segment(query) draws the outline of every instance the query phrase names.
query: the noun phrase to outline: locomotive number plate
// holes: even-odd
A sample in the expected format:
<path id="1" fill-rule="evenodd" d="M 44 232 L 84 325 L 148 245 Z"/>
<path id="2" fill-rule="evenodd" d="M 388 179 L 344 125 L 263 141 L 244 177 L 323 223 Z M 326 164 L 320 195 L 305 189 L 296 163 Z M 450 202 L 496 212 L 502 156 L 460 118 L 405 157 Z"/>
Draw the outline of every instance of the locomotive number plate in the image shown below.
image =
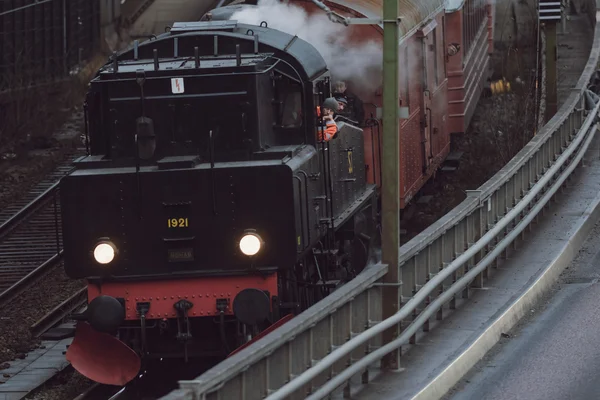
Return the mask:
<path id="1" fill-rule="evenodd" d="M 167 224 L 168 228 L 185 228 L 189 227 L 189 219 L 187 218 L 168 218 Z"/>
<path id="2" fill-rule="evenodd" d="M 168 249 L 168 262 L 181 262 L 192 261 L 194 260 L 193 249 L 191 248 L 184 248 L 180 249 Z"/>

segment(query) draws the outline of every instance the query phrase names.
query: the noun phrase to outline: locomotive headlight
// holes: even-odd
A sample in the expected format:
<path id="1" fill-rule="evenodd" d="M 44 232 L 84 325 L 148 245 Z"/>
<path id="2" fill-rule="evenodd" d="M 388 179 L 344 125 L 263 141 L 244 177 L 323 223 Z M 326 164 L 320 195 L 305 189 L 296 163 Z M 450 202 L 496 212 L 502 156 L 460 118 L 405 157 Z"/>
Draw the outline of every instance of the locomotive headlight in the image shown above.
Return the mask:
<path id="1" fill-rule="evenodd" d="M 255 233 L 246 233 L 241 239 L 239 243 L 240 250 L 247 256 L 252 256 L 257 254 L 261 249 L 263 245 L 262 239 Z"/>
<path id="2" fill-rule="evenodd" d="M 116 248 L 111 242 L 107 241 L 103 241 L 98 243 L 94 249 L 93 254 L 95 260 L 100 264 L 108 264 L 114 260 L 116 253 Z"/>

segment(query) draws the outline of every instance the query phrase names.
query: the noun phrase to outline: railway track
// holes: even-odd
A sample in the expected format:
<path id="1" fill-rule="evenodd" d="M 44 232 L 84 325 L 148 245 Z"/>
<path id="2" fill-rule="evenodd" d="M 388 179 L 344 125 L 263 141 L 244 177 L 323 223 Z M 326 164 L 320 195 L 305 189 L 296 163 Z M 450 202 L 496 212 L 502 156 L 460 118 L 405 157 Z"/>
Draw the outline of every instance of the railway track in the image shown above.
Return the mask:
<path id="1" fill-rule="evenodd" d="M 49 174 L 40 182 L 35 185 L 24 195 L 16 201 L 11 204 L 0 211 L 0 228 L 10 219 L 14 217 L 53 185 L 63 176 L 72 169 L 72 162 L 74 158 L 84 155 L 86 151 L 78 149 L 74 154 L 72 153 L 67 154 L 57 168 Z M 2 233 L 1 228 L 0 233 Z"/>
<path id="2" fill-rule="evenodd" d="M 156 400 L 166 395 L 172 390 L 176 389 L 180 379 L 191 379 L 198 374 L 208 370 L 218 362 L 214 360 L 200 362 L 195 364 L 195 371 L 189 372 L 190 365 L 183 365 L 175 360 L 161 362 L 155 361 L 147 365 L 137 378 L 130 382 L 126 385 L 121 387 L 106 385 L 95 383 L 72 399 L 75 400 Z"/>
<path id="3" fill-rule="evenodd" d="M 58 185 L 59 179 L 71 170 L 73 160 L 85 154 L 85 149 L 79 149 L 70 154 L 57 168 L 40 182 L 32 187 L 25 196 L 0 212 L 0 305 L 9 301 L 36 278 L 53 266 L 62 257 L 62 237 L 60 227 L 60 209 Z"/>
<path id="4" fill-rule="evenodd" d="M 53 327 L 63 322 L 67 316 L 75 312 L 83 312 L 87 305 L 87 287 L 83 287 L 75 293 L 37 321 L 30 327 L 30 331 L 33 337 L 38 338 Z"/>
<path id="5" fill-rule="evenodd" d="M 73 400 L 122 400 L 126 399 L 127 387 L 119 387 L 103 385 L 95 383 L 85 391 L 75 397 Z"/>
<path id="6" fill-rule="evenodd" d="M 177 386 L 178 376 L 177 368 L 181 368 L 181 366 L 174 367 L 171 363 L 171 368 L 165 369 L 157 365 L 149 368 L 150 372 L 143 373 L 131 382 L 122 387 L 106 385 L 95 383 L 72 399 L 74 400 L 140 400 L 138 399 L 153 400 L 158 399 Z M 209 364 L 205 367 L 206 370 Z"/>

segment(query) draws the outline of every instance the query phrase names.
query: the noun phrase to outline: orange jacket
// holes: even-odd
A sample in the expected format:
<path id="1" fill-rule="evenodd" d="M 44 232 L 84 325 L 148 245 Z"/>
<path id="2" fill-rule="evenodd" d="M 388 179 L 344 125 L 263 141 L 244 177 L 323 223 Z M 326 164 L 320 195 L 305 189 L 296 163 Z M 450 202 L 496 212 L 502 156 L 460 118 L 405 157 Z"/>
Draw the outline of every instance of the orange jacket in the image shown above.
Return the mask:
<path id="1" fill-rule="evenodd" d="M 318 126 L 318 140 L 321 141 L 327 141 L 331 140 L 338 130 L 335 122 L 331 120 L 326 121 L 326 126 L 324 132 L 324 138 L 323 135 L 323 128 L 322 126 Z"/>
<path id="2" fill-rule="evenodd" d="M 318 133 L 318 140 L 321 141 L 327 141 L 331 140 L 338 130 L 335 122 L 331 120 L 326 121 L 325 133 L 325 137 L 323 140 L 323 129 L 322 125 L 317 127 Z M 316 109 L 317 117 L 321 117 L 321 107 L 317 105 Z"/>

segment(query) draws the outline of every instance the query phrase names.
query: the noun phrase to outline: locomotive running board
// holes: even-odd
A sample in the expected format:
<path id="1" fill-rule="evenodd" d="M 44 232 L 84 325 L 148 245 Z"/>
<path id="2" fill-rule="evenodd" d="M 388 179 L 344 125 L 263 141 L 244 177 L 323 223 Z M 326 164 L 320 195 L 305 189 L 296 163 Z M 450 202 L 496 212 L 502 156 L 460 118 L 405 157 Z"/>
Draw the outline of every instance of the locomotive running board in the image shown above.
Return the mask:
<path id="1" fill-rule="evenodd" d="M 294 317 L 294 314 L 288 314 L 275 323 L 245 344 L 239 347 L 228 355 L 227 359 L 260 339 L 278 328 Z"/>
<path id="2" fill-rule="evenodd" d="M 355 213 L 359 209 L 365 206 L 372 198 L 376 193 L 377 188 L 376 185 L 368 184 L 367 187 L 361 196 L 360 196 L 352 203 L 348 207 L 345 213 L 338 216 L 334 221 L 334 225 L 333 229 L 336 230 L 345 224 Z"/>

